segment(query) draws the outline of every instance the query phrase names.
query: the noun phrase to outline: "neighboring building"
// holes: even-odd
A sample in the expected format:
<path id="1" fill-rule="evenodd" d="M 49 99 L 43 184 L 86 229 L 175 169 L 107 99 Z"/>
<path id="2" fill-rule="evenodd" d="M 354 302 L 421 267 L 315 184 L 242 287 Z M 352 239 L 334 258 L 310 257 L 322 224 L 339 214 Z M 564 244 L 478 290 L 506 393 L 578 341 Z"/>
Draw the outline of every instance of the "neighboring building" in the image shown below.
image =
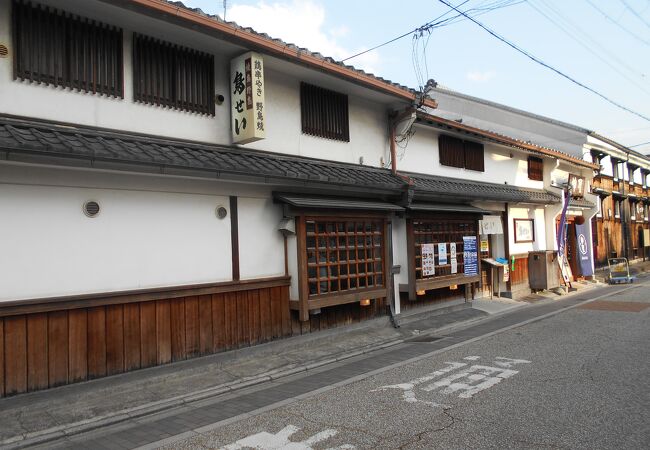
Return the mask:
<path id="1" fill-rule="evenodd" d="M 81 0 L 29 2 L 0 0 L 0 117 L 0 208 L 2 212 L 0 273 L 0 396 L 46 388 L 344 325 L 451 298 L 527 292 L 527 251 L 553 248 L 561 189 L 571 173 L 588 179 L 597 165 L 554 149 L 525 142 L 520 136 L 439 117 L 434 99 L 422 99 L 415 91 L 174 3 L 152 0 L 134 2 Z M 493 282 L 482 257 L 514 257 L 515 268 L 506 283 L 502 273 Z"/>

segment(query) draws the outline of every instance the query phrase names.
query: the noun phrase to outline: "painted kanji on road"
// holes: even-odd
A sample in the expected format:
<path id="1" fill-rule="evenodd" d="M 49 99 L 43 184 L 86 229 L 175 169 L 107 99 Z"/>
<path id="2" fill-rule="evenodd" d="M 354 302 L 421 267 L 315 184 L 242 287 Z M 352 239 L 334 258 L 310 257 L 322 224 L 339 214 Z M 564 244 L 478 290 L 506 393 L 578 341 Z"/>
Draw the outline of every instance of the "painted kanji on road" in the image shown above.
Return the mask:
<path id="1" fill-rule="evenodd" d="M 301 429 L 293 425 L 288 425 L 278 432 L 274 434 L 264 431 L 239 440 L 222 448 L 224 450 L 241 450 L 245 449 L 266 450 L 277 450 L 281 449 L 294 450 L 312 450 L 314 445 L 322 442 L 338 434 L 337 430 L 331 429 L 327 429 L 317 433 L 307 439 L 300 441 L 291 441 L 290 438 Z M 347 450 L 356 448 L 353 445 L 345 444 L 340 446 L 330 447 L 325 450 Z"/>
<path id="2" fill-rule="evenodd" d="M 473 364 L 466 362 L 445 362 L 446 366 L 427 375 L 404 383 L 383 386 L 370 392 L 384 391 L 391 389 L 401 390 L 403 401 L 410 403 L 421 403 L 436 407 L 445 407 L 445 405 L 431 399 L 432 395 L 427 393 L 434 393 L 433 397 L 439 397 L 458 393 L 458 398 L 470 398 L 478 393 L 491 387 L 515 375 L 520 371 L 511 369 L 520 364 L 527 364 L 532 363 L 527 360 L 502 357 L 495 357 L 491 365 Z M 469 361 L 478 361 L 480 356 L 468 356 L 463 359 Z"/>

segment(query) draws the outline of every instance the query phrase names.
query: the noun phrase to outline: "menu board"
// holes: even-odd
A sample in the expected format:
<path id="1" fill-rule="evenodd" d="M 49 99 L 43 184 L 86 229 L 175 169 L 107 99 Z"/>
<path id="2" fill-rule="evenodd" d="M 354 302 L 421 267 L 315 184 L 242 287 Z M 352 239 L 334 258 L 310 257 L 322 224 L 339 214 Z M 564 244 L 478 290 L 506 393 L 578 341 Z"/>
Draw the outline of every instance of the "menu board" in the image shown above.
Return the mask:
<path id="1" fill-rule="evenodd" d="M 478 265 L 477 244 L 477 240 L 476 236 L 463 236 L 463 247 L 464 251 L 463 255 L 464 259 L 464 274 L 468 276 L 478 274 Z"/>
<path id="2" fill-rule="evenodd" d="M 435 273 L 435 256 L 434 252 L 435 244 L 422 244 L 421 249 L 422 275 L 423 277 L 434 275 Z"/>

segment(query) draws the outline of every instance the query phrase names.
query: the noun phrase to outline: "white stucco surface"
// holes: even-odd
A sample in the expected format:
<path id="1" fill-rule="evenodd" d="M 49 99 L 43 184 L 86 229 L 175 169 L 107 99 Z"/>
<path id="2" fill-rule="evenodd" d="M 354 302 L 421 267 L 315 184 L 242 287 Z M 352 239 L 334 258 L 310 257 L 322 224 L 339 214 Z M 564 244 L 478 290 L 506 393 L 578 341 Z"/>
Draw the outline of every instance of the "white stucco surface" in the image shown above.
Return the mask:
<path id="1" fill-rule="evenodd" d="M 532 205 L 526 206 L 509 207 L 508 215 L 510 222 L 508 225 L 509 231 L 509 248 L 510 254 L 520 254 L 535 250 L 546 250 L 547 243 L 546 236 L 546 228 L 551 225 L 546 223 L 545 216 L 545 207 L 536 207 Z M 534 242 L 528 243 L 516 243 L 515 238 L 514 219 L 534 219 Z"/>

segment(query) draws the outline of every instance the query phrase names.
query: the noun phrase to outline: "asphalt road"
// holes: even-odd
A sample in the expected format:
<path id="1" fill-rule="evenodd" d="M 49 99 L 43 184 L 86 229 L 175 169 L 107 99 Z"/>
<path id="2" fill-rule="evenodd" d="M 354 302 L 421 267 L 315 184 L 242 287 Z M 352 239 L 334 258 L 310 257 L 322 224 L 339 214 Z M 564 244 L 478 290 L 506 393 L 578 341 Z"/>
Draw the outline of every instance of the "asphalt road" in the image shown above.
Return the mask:
<path id="1" fill-rule="evenodd" d="M 295 403 L 243 418 L 188 439 L 176 441 L 164 448 L 344 449 L 489 448 L 550 448 L 621 449 L 650 448 L 650 283 L 647 279 L 625 291 L 539 321 L 459 346 L 341 387 L 317 394 Z M 425 342 L 413 345 L 432 345 Z"/>

